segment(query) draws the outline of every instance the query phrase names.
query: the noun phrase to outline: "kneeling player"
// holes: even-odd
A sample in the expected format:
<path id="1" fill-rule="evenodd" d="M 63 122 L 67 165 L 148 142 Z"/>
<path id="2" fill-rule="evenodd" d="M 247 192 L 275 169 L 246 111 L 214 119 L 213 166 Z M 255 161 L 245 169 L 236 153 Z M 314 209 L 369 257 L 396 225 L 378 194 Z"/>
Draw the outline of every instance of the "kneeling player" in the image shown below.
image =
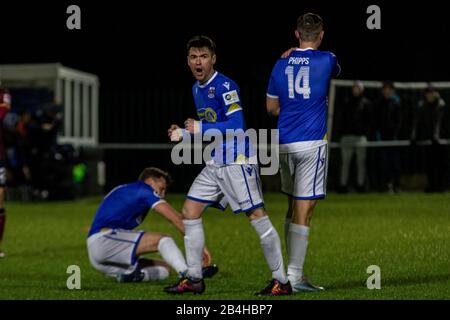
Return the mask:
<path id="1" fill-rule="evenodd" d="M 174 224 L 179 231 L 184 235 L 184 226 L 180 214 L 163 200 L 170 177 L 167 173 L 157 168 L 150 167 L 143 170 L 139 177 L 139 181 L 133 183 L 121 185 L 112 190 L 103 200 L 96 214 L 88 236 L 87 243 L 89 258 L 93 267 L 109 276 L 116 277 L 119 282 L 135 282 L 155 280 L 163 280 L 169 276 L 170 266 L 181 276 L 185 275 L 188 269 L 183 255 L 173 239 L 167 234 L 156 232 L 133 231 L 133 229 L 142 223 L 151 208 Z M 210 266 L 211 257 L 206 247 L 203 253 L 203 272 L 206 277 L 212 277 L 218 270 L 217 266 Z M 159 252 L 164 261 L 139 258 L 142 254 Z"/>

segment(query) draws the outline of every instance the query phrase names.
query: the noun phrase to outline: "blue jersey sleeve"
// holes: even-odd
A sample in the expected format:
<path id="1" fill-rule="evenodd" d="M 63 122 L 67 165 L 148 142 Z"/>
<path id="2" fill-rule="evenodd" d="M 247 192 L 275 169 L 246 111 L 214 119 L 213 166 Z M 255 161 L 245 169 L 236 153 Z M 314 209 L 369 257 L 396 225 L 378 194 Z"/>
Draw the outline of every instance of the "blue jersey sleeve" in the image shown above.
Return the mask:
<path id="1" fill-rule="evenodd" d="M 235 130 L 240 129 L 244 129 L 244 119 L 242 111 L 240 95 L 239 88 L 233 81 L 228 81 L 221 84 L 216 92 L 218 101 L 219 101 L 220 105 L 224 111 L 225 119 L 221 121 L 217 121 L 212 123 L 202 123 L 202 134 L 209 129 L 215 129 L 220 130 L 221 133 L 225 134 L 227 129 L 231 129 Z"/>
<path id="2" fill-rule="evenodd" d="M 215 129 L 219 130 L 222 134 L 226 134 L 226 130 L 229 129 L 237 130 L 238 129 L 244 129 L 244 120 L 242 110 L 237 111 L 239 112 L 234 112 L 227 116 L 227 120 L 221 122 L 209 123 L 202 123 L 202 133 L 204 133 L 209 129 Z"/>
<path id="3" fill-rule="evenodd" d="M 225 115 L 229 116 L 229 115 L 242 109 L 241 104 L 240 92 L 239 88 L 236 83 L 230 81 L 220 85 L 217 93 L 220 103 L 224 110 Z"/>
<path id="4" fill-rule="evenodd" d="M 331 75 L 332 77 L 336 77 L 340 75 L 341 71 L 341 68 L 339 64 L 336 56 L 331 52 L 330 53 L 330 58 L 332 74 Z"/>
<path id="5" fill-rule="evenodd" d="M 153 209 L 155 205 L 159 204 L 159 203 L 164 201 L 164 200 L 160 198 L 156 191 L 147 189 L 143 194 L 144 200 L 147 206 L 151 209 Z"/>
<path id="6" fill-rule="evenodd" d="M 278 60 L 273 69 L 270 77 L 267 92 L 267 96 L 274 98 L 279 98 L 279 94 L 278 90 L 276 86 L 276 79 L 278 72 L 278 68 L 280 60 Z"/>

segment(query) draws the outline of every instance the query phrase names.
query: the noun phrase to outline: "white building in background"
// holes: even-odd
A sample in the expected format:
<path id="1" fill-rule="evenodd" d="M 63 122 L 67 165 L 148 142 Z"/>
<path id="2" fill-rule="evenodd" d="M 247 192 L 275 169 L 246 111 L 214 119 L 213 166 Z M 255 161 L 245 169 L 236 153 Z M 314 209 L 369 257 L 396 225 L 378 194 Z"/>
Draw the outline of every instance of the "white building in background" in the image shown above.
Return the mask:
<path id="1" fill-rule="evenodd" d="M 27 88 L 46 89 L 53 93 L 53 101 L 63 106 L 63 128 L 58 137 L 58 143 L 69 143 L 77 147 L 81 146 L 94 147 L 98 146 L 98 126 L 99 92 L 99 80 L 96 75 L 78 70 L 66 67 L 59 63 L 51 63 L 47 64 L 16 64 L 0 65 L 0 78 L 2 86 L 11 89 Z"/>

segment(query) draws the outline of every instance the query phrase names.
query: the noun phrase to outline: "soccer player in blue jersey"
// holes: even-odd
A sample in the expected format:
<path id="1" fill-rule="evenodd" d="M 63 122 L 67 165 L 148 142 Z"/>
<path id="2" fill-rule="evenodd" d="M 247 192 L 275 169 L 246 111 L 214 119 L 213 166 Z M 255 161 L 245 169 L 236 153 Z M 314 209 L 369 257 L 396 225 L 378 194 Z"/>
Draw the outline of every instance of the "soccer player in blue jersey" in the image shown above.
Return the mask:
<path id="1" fill-rule="evenodd" d="M 176 270 L 181 277 L 187 272 L 187 266 L 184 257 L 174 241 L 169 235 L 163 233 L 138 231 L 132 230 L 143 222 L 150 209 L 152 209 L 171 222 L 184 235 L 184 227 L 180 214 L 163 199 L 170 179 L 168 173 L 157 168 L 151 167 L 143 170 L 139 177 L 139 181 L 133 183 L 121 185 L 113 189 L 103 200 L 97 211 L 88 236 L 87 243 L 89 259 L 93 267 L 109 276 L 116 277 L 119 282 L 136 282 L 154 280 L 163 280 L 169 276 L 169 266 Z M 217 266 L 210 266 L 211 257 L 206 247 L 203 252 L 203 261 L 205 265 L 202 271 L 205 277 L 210 277 L 218 271 Z M 164 261 L 139 258 L 140 255 L 159 251 Z"/>
<path id="2" fill-rule="evenodd" d="M 256 161 L 252 161 L 252 152 L 247 140 L 235 143 L 233 138 L 227 138 L 221 147 L 213 152 L 211 160 L 197 177 L 189 190 L 182 212 L 186 232 L 185 237 L 185 248 L 188 267 L 188 275 L 176 284 L 165 289 L 167 293 L 180 294 L 188 292 L 203 293 L 205 289 L 201 271 L 201 256 L 205 238 L 202 220 L 202 213 L 208 206 L 229 203 L 232 210 L 236 213 L 244 212 L 248 217 L 252 226 L 258 234 L 264 254 L 272 274 L 272 279 L 269 285 L 257 294 L 262 295 L 286 295 L 292 292 L 284 267 L 279 236 L 264 209 L 264 204 Z M 203 36 L 196 36 L 189 41 L 187 46 L 188 56 L 188 64 L 196 80 L 192 90 L 199 120 L 186 119 L 184 133 L 178 126 L 172 125 L 168 132 L 172 141 L 174 136 L 182 137 L 185 133 L 207 135 L 211 133 L 210 129 L 215 129 L 225 136 L 227 129 L 245 130 L 245 125 L 238 86 L 234 81 L 213 69 L 216 61 L 215 44 L 210 38 Z M 227 154 L 232 154 L 232 160 Z"/>
<path id="3" fill-rule="evenodd" d="M 285 226 L 286 245 L 289 259 L 288 266 L 288 277 L 294 292 L 303 291 L 319 291 L 324 289 L 311 284 L 303 274 L 303 267 L 307 249 L 310 223 L 317 200 L 325 198 L 326 192 L 326 181 L 328 152 L 327 139 L 327 97 L 330 79 L 338 75 L 341 70 L 334 53 L 317 50 L 321 43 L 324 34 L 322 18 L 311 12 L 298 17 L 295 34 L 300 44 L 299 48 L 290 51 L 276 62 L 270 78 L 267 94 L 267 110 L 271 115 L 279 116 L 278 121 L 280 151 L 280 171 L 282 186 L 282 192 L 288 195 L 288 209 Z"/>

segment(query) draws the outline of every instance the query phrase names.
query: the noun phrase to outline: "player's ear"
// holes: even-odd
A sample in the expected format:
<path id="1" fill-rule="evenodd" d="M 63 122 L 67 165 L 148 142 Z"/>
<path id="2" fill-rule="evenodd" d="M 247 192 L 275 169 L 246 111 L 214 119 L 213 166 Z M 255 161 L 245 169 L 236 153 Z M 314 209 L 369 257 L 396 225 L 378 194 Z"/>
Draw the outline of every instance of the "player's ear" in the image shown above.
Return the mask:
<path id="1" fill-rule="evenodd" d="M 295 36 L 299 41 L 300 39 L 300 34 L 297 29 L 296 31 L 295 29 Z"/>
<path id="2" fill-rule="evenodd" d="M 324 31 L 322 30 L 319 35 L 319 40 L 322 41 L 324 35 Z"/>
<path id="3" fill-rule="evenodd" d="M 213 54 L 212 57 L 212 64 L 214 65 L 216 62 L 216 54 Z"/>

